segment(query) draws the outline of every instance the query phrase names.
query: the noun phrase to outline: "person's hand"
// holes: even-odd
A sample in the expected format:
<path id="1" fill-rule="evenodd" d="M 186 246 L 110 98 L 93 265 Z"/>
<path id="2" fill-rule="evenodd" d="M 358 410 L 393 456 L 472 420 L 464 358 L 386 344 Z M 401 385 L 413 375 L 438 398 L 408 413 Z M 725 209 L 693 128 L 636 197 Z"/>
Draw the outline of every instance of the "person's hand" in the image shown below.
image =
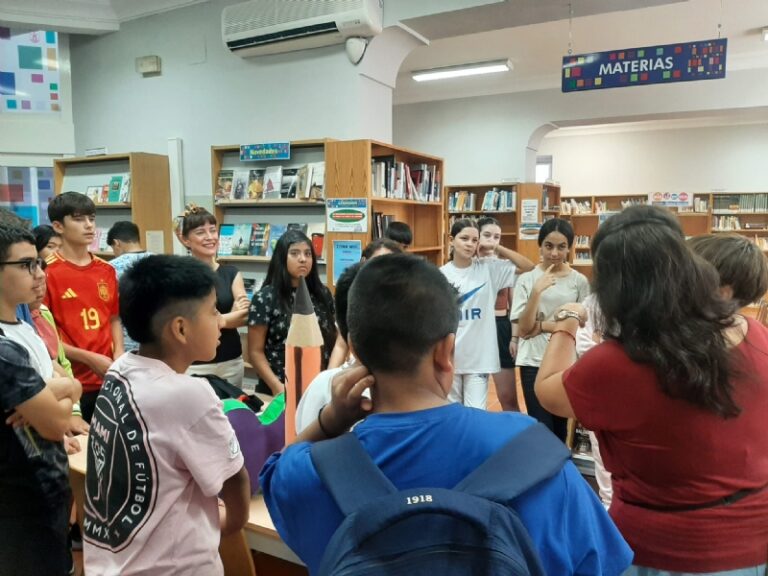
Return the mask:
<path id="1" fill-rule="evenodd" d="M 323 428 L 328 432 L 334 434 L 340 434 L 346 431 L 357 422 L 365 417 L 373 408 L 371 399 L 363 396 L 364 391 L 372 387 L 375 379 L 364 365 L 358 365 L 342 371 L 335 375 L 331 385 L 332 399 L 322 412 Z"/>
<path id="2" fill-rule="evenodd" d="M 554 264 L 548 267 L 542 276 L 541 276 L 534 282 L 533 290 L 539 294 L 540 294 L 555 284 L 556 280 L 554 274 L 550 271 L 554 268 Z"/>
<path id="3" fill-rule="evenodd" d="M 494 239 L 490 238 L 484 238 L 481 236 L 477 246 L 477 257 L 490 257 L 495 255 L 498 244 Z"/>
<path id="4" fill-rule="evenodd" d="M 251 302 L 245 294 L 239 296 L 236 300 L 233 305 L 233 311 L 245 310 L 249 310 Z"/>
<path id="5" fill-rule="evenodd" d="M 517 356 L 518 345 L 519 341 L 517 337 L 513 337 L 510 342 L 509 347 L 509 354 L 514 358 L 518 357 Z"/>
<path id="6" fill-rule="evenodd" d="M 81 416 L 77 415 L 72 415 L 69 420 L 68 433 L 73 436 L 88 434 L 89 430 L 89 425 L 85 422 Z"/>
<path id="7" fill-rule="evenodd" d="M 88 363 L 89 366 L 99 377 L 103 378 L 106 373 L 113 362 L 113 359 L 108 356 L 96 353 L 92 353 L 89 358 Z"/>
<path id="8" fill-rule="evenodd" d="M 14 428 L 21 427 L 28 425 L 29 423 L 19 412 L 15 411 L 5 420 L 6 424 Z"/>
<path id="9" fill-rule="evenodd" d="M 64 435 L 64 445 L 67 456 L 68 455 L 76 454 L 82 450 L 80 443 L 77 438 L 72 437 Z"/>
<path id="10" fill-rule="evenodd" d="M 555 313 L 555 315 L 561 310 L 567 310 L 575 312 L 579 315 L 579 322 L 580 328 L 584 326 L 588 318 L 588 314 L 586 308 L 582 304 L 578 303 L 567 303 L 559 307 Z"/>

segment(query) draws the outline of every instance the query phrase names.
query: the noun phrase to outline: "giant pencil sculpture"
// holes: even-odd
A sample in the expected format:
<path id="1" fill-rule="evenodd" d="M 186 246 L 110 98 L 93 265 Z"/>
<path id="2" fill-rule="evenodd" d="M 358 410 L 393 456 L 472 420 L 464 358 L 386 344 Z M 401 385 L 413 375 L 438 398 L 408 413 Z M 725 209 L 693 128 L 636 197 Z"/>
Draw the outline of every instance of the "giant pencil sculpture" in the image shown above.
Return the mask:
<path id="1" fill-rule="evenodd" d="M 304 391 L 321 370 L 321 361 L 323 340 L 319 325 L 304 277 L 300 277 L 299 284 L 296 293 L 292 317 L 286 341 L 285 358 L 286 362 L 285 435 L 286 444 L 292 443 L 296 436 L 295 417 L 297 405 Z"/>

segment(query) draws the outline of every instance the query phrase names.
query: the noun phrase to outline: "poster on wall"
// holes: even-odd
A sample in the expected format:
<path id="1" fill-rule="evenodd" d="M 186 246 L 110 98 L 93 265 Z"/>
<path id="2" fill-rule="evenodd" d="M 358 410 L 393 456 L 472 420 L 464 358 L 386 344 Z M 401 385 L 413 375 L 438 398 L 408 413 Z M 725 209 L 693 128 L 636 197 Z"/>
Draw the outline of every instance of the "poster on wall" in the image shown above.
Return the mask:
<path id="1" fill-rule="evenodd" d="M 523 199 L 521 202 L 521 224 L 534 224 L 538 222 L 538 209 L 539 203 L 537 199 Z"/>
<path id="2" fill-rule="evenodd" d="M 686 192 L 653 192 L 649 194 L 649 204 L 666 207 L 692 207 L 693 205 L 694 195 Z"/>
<path id="3" fill-rule="evenodd" d="M 342 273 L 349 267 L 359 262 L 362 256 L 362 242 L 359 240 L 343 240 L 345 241 L 333 240 L 333 285 L 335 286 Z"/>
<path id="4" fill-rule="evenodd" d="M 368 202 L 367 198 L 328 198 L 326 201 L 326 232 L 343 232 L 364 233 L 368 231 Z"/>
<path id="5" fill-rule="evenodd" d="M 723 79 L 726 75 L 727 38 L 616 50 L 576 55 L 564 56 L 562 60 L 562 92 L 572 92 L 663 83 L 673 83 L 687 81 Z"/>
<path id="6" fill-rule="evenodd" d="M 40 31 L 24 32 L 0 26 L 0 113 L 61 113 L 58 34 L 53 31 Z"/>

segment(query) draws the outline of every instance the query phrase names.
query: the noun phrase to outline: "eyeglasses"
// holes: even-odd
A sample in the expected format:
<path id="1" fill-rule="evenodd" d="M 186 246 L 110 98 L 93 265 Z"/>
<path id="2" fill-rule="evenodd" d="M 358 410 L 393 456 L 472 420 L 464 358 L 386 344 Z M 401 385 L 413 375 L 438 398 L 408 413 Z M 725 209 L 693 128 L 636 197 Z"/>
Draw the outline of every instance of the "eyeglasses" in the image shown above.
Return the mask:
<path id="1" fill-rule="evenodd" d="M 30 275 L 34 275 L 38 269 L 45 270 L 46 265 L 45 261 L 41 258 L 36 258 L 34 259 L 23 260 L 13 261 L 0 261 L 0 266 L 11 265 L 20 265 L 26 268 Z"/>

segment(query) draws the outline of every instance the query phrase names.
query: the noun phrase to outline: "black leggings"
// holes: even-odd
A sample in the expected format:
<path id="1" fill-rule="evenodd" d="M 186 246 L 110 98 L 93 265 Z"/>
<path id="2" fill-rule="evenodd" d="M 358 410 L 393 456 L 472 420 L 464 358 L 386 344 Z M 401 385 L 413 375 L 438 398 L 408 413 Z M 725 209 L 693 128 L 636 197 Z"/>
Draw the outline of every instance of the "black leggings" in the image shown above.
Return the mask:
<path id="1" fill-rule="evenodd" d="M 540 403 L 534 392 L 534 385 L 539 368 L 530 366 L 520 366 L 521 382 L 528 415 L 536 419 L 552 431 L 561 441 L 565 442 L 567 435 L 567 419 L 563 417 L 555 416 L 543 408 Z"/>

